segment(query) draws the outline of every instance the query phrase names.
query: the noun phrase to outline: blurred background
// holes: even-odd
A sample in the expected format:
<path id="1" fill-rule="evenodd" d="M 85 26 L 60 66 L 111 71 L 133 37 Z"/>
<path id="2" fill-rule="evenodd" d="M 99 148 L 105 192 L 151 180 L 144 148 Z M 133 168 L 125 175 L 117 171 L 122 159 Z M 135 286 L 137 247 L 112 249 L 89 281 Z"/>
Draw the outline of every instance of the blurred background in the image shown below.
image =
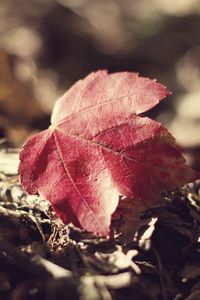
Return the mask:
<path id="1" fill-rule="evenodd" d="M 169 88 L 174 94 L 163 102 L 149 114 L 161 122 L 173 133 L 187 160 L 194 167 L 200 170 L 200 0 L 55 0 L 0 0 L 0 7 L 0 144 L 7 140 L 10 144 L 20 146 L 29 135 L 48 127 L 52 108 L 56 99 L 76 81 L 90 72 L 100 69 L 107 69 L 111 72 L 120 71 L 137 71 L 143 76 L 155 78 Z"/>

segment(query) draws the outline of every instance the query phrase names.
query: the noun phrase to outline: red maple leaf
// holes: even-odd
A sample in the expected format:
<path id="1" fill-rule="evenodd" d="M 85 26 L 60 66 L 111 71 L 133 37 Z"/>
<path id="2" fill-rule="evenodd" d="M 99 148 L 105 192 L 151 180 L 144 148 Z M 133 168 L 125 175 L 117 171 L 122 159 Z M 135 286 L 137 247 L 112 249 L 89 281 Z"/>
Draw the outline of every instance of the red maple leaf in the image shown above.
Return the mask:
<path id="1" fill-rule="evenodd" d="M 138 74 L 125 72 L 108 75 L 106 71 L 101 71 L 91 74 L 84 79 L 79 81 L 62 97 L 56 103 L 52 114 L 51 125 L 48 129 L 30 138 L 25 144 L 20 154 L 20 160 L 19 171 L 21 183 L 26 191 L 31 194 L 38 193 L 50 201 L 57 214 L 66 224 L 70 222 L 84 229 L 104 235 L 109 235 L 111 216 L 118 206 L 119 196 L 124 195 L 136 202 L 139 207 L 150 207 L 159 202 L 161 191 L 176 186 L 180 186 L 198 178 L 199 174 L 187 166 L 179 151 L 175 146 L 174 139 L 162 125 L 140 114 L 152 108 L 169 93 L 164 86 L 147 78 L 138 77 Z"/>

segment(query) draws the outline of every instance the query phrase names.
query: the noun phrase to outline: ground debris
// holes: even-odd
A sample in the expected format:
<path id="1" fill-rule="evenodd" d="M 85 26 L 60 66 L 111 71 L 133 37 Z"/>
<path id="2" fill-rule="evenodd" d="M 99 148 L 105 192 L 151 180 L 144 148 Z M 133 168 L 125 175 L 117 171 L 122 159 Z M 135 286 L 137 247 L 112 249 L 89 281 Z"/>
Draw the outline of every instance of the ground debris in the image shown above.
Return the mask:
<path id="1" fill-rule="evenodd" d="M 162 195 L 163 205 L 145 212 L 137 225 L 137 230 L 132 229 L 132 239 L 127 240 L 120 232 L 120 221 L 113 225 L 113 237 L 109 239 L 103 238 L 79 229 L 71 225 L 65 226 L 57 218 L 48 203 L 40 197 L 27 195 L 22 189 L 16 174 L 16 170 L 12 173 L 9 167 L 9 173 L 0 169 L 0 300 L 36 300 L 72 300 L 117 300 L 126 299 L 149 300 L 189 300 L 200 299 L 200 267 L 199 263 L 200 253 L 200 180 L 183 188 L 167 192 Z"/>

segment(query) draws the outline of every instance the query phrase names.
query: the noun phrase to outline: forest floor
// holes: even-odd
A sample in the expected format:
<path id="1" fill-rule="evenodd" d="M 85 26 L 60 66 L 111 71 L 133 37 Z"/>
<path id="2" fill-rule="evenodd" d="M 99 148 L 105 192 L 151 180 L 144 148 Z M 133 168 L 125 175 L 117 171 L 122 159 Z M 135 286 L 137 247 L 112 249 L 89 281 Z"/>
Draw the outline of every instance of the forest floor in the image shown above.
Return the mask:
<path id="1" fill-rule="evenodd" d="M 27 195 L 22 189 L 19 183 L 16 169 L 18 152 L 14 150 L 1 150 L 0 155 L 0 300 L 112 300 L 130 299 L 143 300 L 200 300 L 200 185 L 199 181 L 163 194 L 163 205 L 159 207 L 145 212 L 141 217 L 140 223 L 131 240 L 127 241 L 120 235 L 114 235 L 110 240 L 96 236 L 69 225 L 64 225 L 57 218 L 46 201 L 40 197 Z"/>

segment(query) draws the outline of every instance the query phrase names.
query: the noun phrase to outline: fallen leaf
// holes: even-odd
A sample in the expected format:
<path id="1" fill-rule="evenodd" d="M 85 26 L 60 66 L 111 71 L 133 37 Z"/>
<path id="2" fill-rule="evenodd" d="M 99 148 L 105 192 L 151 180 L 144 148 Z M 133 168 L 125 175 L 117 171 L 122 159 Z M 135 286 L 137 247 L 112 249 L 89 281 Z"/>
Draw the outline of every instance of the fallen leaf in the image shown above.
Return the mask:
<path id="1" fill-rule="evenodd" d="M 57 101 L 52 113 L 51 126 L 46 130 L 29 139 L 25 144 L 20 154 L 20 160 L 19 171 L 21 183 L 26 191 L 31 194 L 38 193 L 50 201 L 52 206 L 64 223 L 72 222 L 73 224 L 89 231 L 95 232 L 105 236 L 109 234 L 111 217 L 118 205 L 120 195 L 124 195 L 129 198 L 144 209 L 156 205 L 160 200 L 160 191 L 176 186 L 180 186 L 195 179 L 200 175 L 187 166 L 184 159 L 175 145 L 174 139 L 167 130 L 161 124 L 141 115 L 144 112 L 152 108 L 169 94 L 168 90 L 162 85 L 151 79 L 139 77 L 138 74 L 125 72 L 108 75 L 106 71 L 98 71 L 77 82 L 66 94 Z"/>

